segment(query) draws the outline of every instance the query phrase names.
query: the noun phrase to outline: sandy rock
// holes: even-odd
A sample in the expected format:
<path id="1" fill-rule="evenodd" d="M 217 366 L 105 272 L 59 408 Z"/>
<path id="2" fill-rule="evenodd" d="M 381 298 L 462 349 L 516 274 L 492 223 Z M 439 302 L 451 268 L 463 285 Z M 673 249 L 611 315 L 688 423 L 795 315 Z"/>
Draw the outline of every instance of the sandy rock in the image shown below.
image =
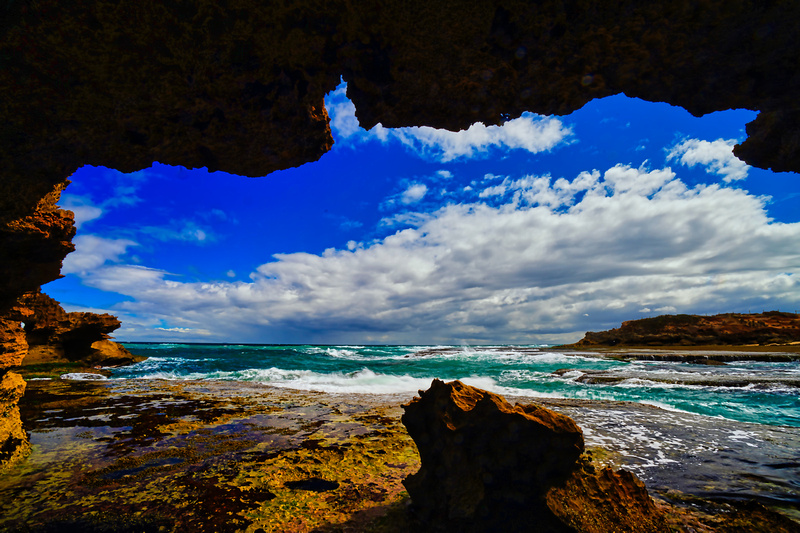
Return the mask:
<path id="1" fill-rule="evenodd" d="M 500 396 L 455 381 L 446 383 L 435 379 L 430 388 L 405 406 L 402 420 L 418 447 L 422 464 L 419 472 L 408 477 L 404 483 L 411 497 L 415 512 L 425 521 L 440 524 L 449 528 L 466 528 L 470 531 L 489 531 L 492 525 L 506 531 L 523 530 L 529 519 L 536 518 L 556 532 L 558 525 L 543 503 L 545 493 L 554 484 L 562 482 L 571 475 L 584 448 L 582 431 L 570 418 L 540 407 L 509 404 Z"/>
<path id="2" fill-rule="evenodd" d="M 435 379 L 430 388 L 405 406 L 402 420 L 417 445 L 421 459 L 421 469 L 404 480 L 417 516 L 434 529 L 475 532 L 505 531 L 572 532 L 657 532 L 666 529 L 665 519 L 651 499 L 643 483 L 629 472 L 606 469 L 597 472 L 585 454 L 582 430 L 569 417 L 535 405 L 511 405 L 500 396 L 455 381 L 447 383 Z"/>
<path id="3" fill-rule="evenodd" d="M 13 464 L 25 457 L 30 449 L 28 437 L 22 426 L 18 404 L 24 393 L 26 387 L 26 383 L 19 374 L 12 372 L 6 372 L 0 379 L 0 473 Z"/>

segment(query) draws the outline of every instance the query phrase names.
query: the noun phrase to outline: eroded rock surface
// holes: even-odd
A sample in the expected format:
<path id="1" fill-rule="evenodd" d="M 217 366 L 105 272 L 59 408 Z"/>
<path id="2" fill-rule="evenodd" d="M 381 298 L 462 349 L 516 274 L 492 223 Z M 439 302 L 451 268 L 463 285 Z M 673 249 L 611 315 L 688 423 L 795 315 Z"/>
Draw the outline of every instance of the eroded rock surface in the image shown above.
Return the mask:
<path id="1" fill-rule="evenodd" d="M 500 396 L 455 381 L 447 383 L 435 379 L 430 388 L 405 406 L 402 420 L 418 447 L 422 464 L 419 472 L 408 477 L 404 483 L 412 500 L 414 510 L 424 522 L 445 530 L 460 531 L 529 531 L 534 523 L 538 532 L 590 531 L 645 531 L 663 531 L 666 525 L 663 517 L 650 498 L 644 485 L 630 473 L 608 469 L 597 472 L 587 457 L 581 455 L 584 450 L 583 433 L 571 418 L 541 407 L 530 405 L 511 405 Z"/>
<path id="2" fill-rule="evenodd" d="M 25 391 L 26 383 L 19 374 L 12 372 L 5 372 L 0 378 L 0 473 L 27 455 L 30 449 L 28 437 L 23 428 L 20 416 L 19 402 Z"/>
<path id="3" fill-rule="evenodd" d="M 57 301 L 37 290 L 25 294 L 6 314 L 6 318 L 0 321 L 0 369 L 26 364 L 80 361 L 88 365 L 114 366 L 133 363 L 138 359 L 122 346 L 109 339 L 109 334 L 120 326 L 120 321 L 112 315 L 83 312 L 66 312 Z"/>
<path id="4" fill-rule="evenodd" d="M 800 315 L 784 312 L 773 311 L 757 314 L 740 314 L 728 313 L 711 316 L 689 315 L 667 315 L 623 322 L 620 328 L 599 332 L 587 332 L 584 338 L 573 345 L 577 347 L 606 346 L 659 346 L 752 345 L 787 344 L 800 342 Z"/>
<path id="5" fill-rule="evenodd" d="M 89 363 L 101 364 L 106 366 L 133 363 L 134 359 L 133 355 L 120 345 L 109 340 L 109 334 L 120 326 L 120 320 L 109 314 L 99 314 L 87 312 L 66 312 L 56 300 L 37 290 L 23 296 L 15 309 L 21 312 L 27 312 L 24 331 L 28 347 L 27 354 L 24 360 L 25 364 L 80 360 Z"/>
<path id="6" fill-rule="evenodd" d="M 747 127 L 748 139 L 736 150 L 748 163 L 777 170 L 800 170 L 797 61 L 800 51 L 796 33 L 800 4 L 790 0 L 725 2 L 721 0 L 663 1 L 628 0 L 617 2 L 543 0 L 533 3 L 521 0 L 435 2 L 419 1 L 308 2 L 184 0 L 156 3 L 135 0 L 72 2 L 8 2 L 0 14 L 0 173 L 0 316 L 20 295 L 58 277 L 59 263 L 69 249 L 72 228 L 61 211 L 31 222 L 42 199 L 65 185 L 67 177 L 84 164 L 103 165 L 129 173 L 156 162 L 257 176 L 316 160 L 333 145 L 323 97 L 344 79 L 362 125 L 406 126 L 425 125 L 456 130 L 478 121 L 493 125 L 528 111 L 546 114 L 568 114 L 592 99 L 618 93 L 682 106 L 697 115 L 735 107 L 761 111 L 759 117 Z"/>

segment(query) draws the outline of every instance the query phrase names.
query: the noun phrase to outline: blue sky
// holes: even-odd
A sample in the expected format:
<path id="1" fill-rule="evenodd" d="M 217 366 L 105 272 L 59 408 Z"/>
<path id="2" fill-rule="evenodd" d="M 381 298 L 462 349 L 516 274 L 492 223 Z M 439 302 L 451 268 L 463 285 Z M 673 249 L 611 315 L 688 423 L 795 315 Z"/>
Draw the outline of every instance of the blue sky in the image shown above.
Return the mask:
<path id="1" fill-rule="evenodd" d="M 76 172 L 59 205 L 76 213 L 76 250 L 64 260 L 63 277 L 43 289 L 70 309 L 114 313 L 124 322 L 115 335 L 122 341 L 457 344 L 573 342 L 587 331 L 617 327 L 621 321 L 667 313 L 716 313 L 800 309 L 800 178 L 748 167 L 732 155 L 732 145 L 744 138 L 744 127 L 756 114 L 742 109 L 695 118 L 680 108 L 618 96 L 593 101 L 566 118 L 526 114 L 501 126 L 474 125 L 461 133 L 426 128 L 361 130 L 343 85 L 326 98 L 335 141 L 334 149 L 316 162 L 256 179 L 157 164 L 132 174 L 88 166 Z"/>

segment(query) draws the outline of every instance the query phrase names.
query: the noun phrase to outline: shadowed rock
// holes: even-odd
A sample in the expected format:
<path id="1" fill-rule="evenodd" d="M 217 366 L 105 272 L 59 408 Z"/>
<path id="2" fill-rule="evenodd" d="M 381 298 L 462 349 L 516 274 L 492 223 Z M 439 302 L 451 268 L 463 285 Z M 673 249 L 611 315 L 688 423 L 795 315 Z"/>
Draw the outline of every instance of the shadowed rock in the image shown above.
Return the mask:
<path id="1" fill-rule="evenodd" d="M 511 405 L 500 396 L 455 381 L 447 383 L 435 379 L 430 388 L 405 406 L 402 420 L 418 447 L 421 459 L 421 469 L 403 481 L 413 502 L 413 509 L 420 519 L 436 528 L 455 531 L 530 531 L 533 524 L 541 532 L 592 531 L 663 531 L 664 521 L 641 482 L 628 472 L 605 469 L 597 473 L 587 458 L 581 456 L 584 449 L 583 432 L 569 417 L 532 405 Z"/>
<path id="2" fill-rule="evenodd" d="M 256 176 L 314 161 L 333 146 L 323 97 L 344 79 L 362 126 L 430 126 L 458 131 L 476 122 L 495 125 L 528 111 L 544 114 L 568 114 L 595 98 L 619 94 L 681 106 L 696 115 L 737 107 L 761 111 L 747 127 L 748 139 L 735 149 L 749 164 L 777 170 L 800 171 L 797 60 L 800 48 L 796 35 L 800 3 L 791 1 L 757 2 L 623 0 L 618 2 L 543 0 L 535 2 L 509 0 L 437 2 L 421 1 L 304 2 L 183 0 L 167 3 L 39 0 L 7 2 L 0 10 L 0 99 L 3 113 L 0 141 L 0 259 L 0 317 L 24 293 L 57 278 L 61 260 L 71 248 L 72 223 L 65 212 L 45 211 L 39 203 L 62 190 L 71 174 L 85 164 L 102 165 L 131 173 L 155 162 Z"/>

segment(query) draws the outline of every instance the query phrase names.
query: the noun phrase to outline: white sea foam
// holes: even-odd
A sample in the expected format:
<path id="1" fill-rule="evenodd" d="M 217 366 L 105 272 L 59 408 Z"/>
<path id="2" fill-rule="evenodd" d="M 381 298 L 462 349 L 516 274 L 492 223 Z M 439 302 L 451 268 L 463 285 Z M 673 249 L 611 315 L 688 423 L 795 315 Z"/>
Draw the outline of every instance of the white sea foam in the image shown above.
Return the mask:
<path id="1" fill-rule="evenodd" d="M 67 373 L 61 375 L 60 379 L 64 380 L 81 381 L 92 381 L 107 380 L 108 378 L 104 375 L 93 373 Z"/>

